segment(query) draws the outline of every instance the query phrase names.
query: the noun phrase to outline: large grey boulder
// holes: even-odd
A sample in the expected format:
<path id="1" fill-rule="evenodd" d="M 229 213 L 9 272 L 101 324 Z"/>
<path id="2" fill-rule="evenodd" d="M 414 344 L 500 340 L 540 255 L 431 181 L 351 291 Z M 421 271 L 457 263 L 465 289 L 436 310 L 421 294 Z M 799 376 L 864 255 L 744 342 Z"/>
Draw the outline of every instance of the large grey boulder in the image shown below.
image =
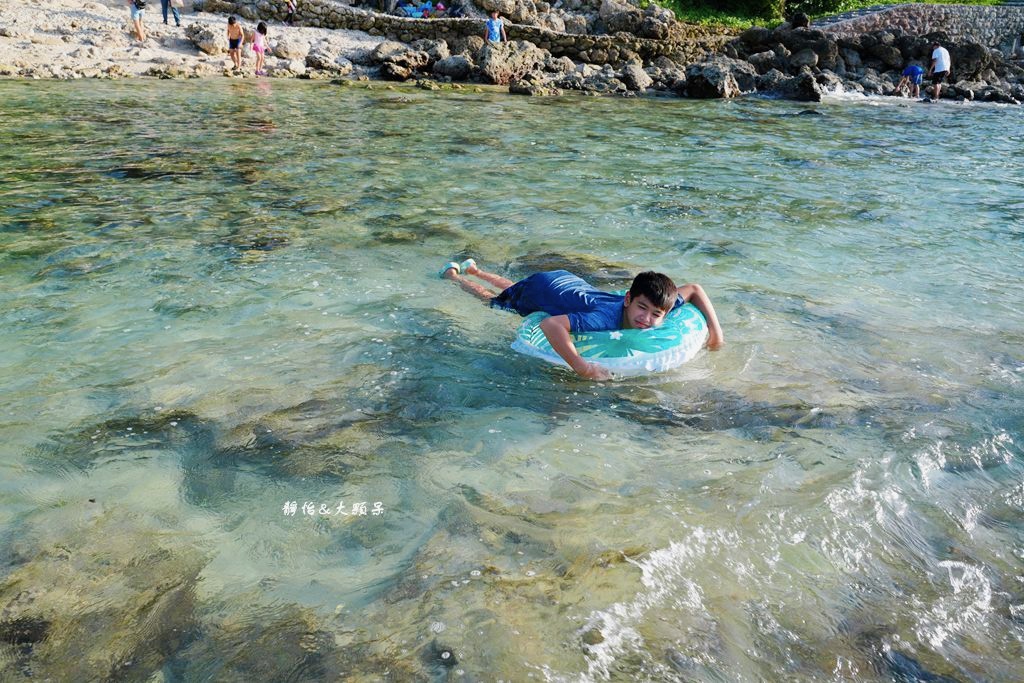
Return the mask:
<path id="1" fill-rule="evenodd" d="M 382 77 L 388 80 L 404 81 L 412 77 L 415 72 L 423 70 L 430 64 L 430 58 L 426 52 L 409 49 L 405 52 L 392 55 L 382 62 L 380 72 Z"/>
<path id="2" fill-rule="evenodd" d="M 990 52 L 985 46 L 972 42 L 954 45 L 950 50 L 952 66 L 952 70 L 958 79 L 972 80 L 981 76 L 983 71 L 994 66 L 994 61 Z"/>
<path id="3" fill-rule="evenodd" d="M 445 40 L 420 39 L 413 42 L 411 46 L 413 49 L 427 53 L 431 64 L 448 57 L 451 55 L 448 45 Z"/>
<path id="4" fill-rule="evenodd" d="M 636 64 L 627 64 L 622 70 L 620 78 L 630 90 L 641 92 L 652 86 L 654 82 L 652 78 L 644 71 L 642 67 Z"/>
<path id="5" fill-rule="evenodd" d="M 879 60 L 887 67 L 891 69 L 901 69 L 903 65 L 904 59 L 902 54 L 899 49 L 890 44 L 879 44 L 870 49 L 870 54 Z"/>
<path id="6" fill-rule="evenodd" d="M 292 37 L 286 36 L 279 40 L 274 47 L 273 54 L 281 59 L 290 60 L 305 60 L 310 50 L 310 44 Z"/>
<path id="7" fill-rule="evenodd" d="M 390 58 L 401 54 L 410 50 L 410 47 L 406 44 L 394 41 L 383 41 L 376 46 L 369 54 L 369 59 L 370 63 L 380 65 Z"/>
<path id="8" fill-rule="evenodd" d="M 800 101 L 811 101 L 816 102 L 821 101 L 823 92 L 810 69 L 805 67 L 800 74 L 784 80 L 774 86 L 770 92 L 786 99 Z"/>
<path id="9" fill-rule="evenodd" d="M 578 34 L 582 35 L 588 33 L 588 29 L 586 17 L 574 14 L 566 16 L 563 20 L 564 24 L 564 32 L 572 34 Z"/>
<path id="10" fill-rule="evenodd" d="M 513 79 L 509 85 L 509 92 L 515 94 L 521 94 L 531 96 L 544 96 L 561 95 L 562 93 L 542 71 L 534 70 L 524 75 L 520 78 Z"/>
<path id="11" fill-rule="evenodd" d="M 732 98 L 741 94 L 741 90 L 728 66 L 716 61 L 710 61 L 705 63 L 689 65 L 686 70 L 686 93 L 689 97 L 703 99 Z"/>
<path id="12" fill-rule="evenodd" d="M 642 23 L 644 18 L 643 12 L 633 6 L 619 0 L 602 0 L 599 10 L 599 16 L 605 26 L 608 33 L 613 34 L 619 32 L 624 32 L 636 34 Z"/>
<path id="13" fill-rule="evenodd" d="M 792 70 L 797 73 L 804 67 L 814 67 L 818 65 L 819 58 L 816 52 L 810 48 L 805 48 L 794 53 L 790 58 L 789 63 Z"/>
<path id="14" fill-rule="evenodd" d="M 528 73 L 535 70 L 543 69 L 548 53 L 541 50 L 531 43 L 523 41 L 513 41 L 494 44 L 488 44 L 484 46 L 480 53 L 479 63 L 481 74 L 488 82 L 500 85 L 508 85 L 513 79 L 520 79 Z"/>
<path id="15" fill-rule="evenodd" d="M 227 52 L 228 46 L 226 36 L 224 31 L 215 31 L 211 28 L 197 24 L 191 24 L 185 30 L 186 37 L 201 51 L 207 54 L 216 55 Z"/>
<path id="16" fill-rule="evenodd" d="M 352 72 L 353 68 L 353 63 L 341 54 L 341 49 L 333 46 L 329 43 L 323 42 L 312 47 L 305 59 L 306 66 L 313 69 L 329 71 L 338 76 L 342 76 Z"/>
<path id="17" fill-rule="evenodd" d="M 472 62 L 465 55 L 454 55 L 437 61 L 433 66 L 433 72 L 437 75 L 449 78 L 454 81 L 462 81 L 467 79 L 471 73 L 473 68 Z"/>

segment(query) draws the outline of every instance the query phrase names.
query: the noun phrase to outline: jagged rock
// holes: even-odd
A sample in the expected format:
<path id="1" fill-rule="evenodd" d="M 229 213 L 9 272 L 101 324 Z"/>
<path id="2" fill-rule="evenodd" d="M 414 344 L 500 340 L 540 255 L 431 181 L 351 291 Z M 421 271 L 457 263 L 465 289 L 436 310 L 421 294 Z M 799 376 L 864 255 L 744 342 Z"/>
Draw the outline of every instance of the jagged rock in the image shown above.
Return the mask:
<path id="1" fill-rule="evenodd" d="M 411 48 L 406 44 L 394 41 L 384 41 L 379 44 L 369 53 L 369 63 L 381 65 L 388 59 L 392 57 L 409 51 Z"/>
<path id="2" fill-rule="evenodd" d="M 700 64 L 693 64 L 688 66 L 686 70 L 686 94 L 690 97 L 703 99 L 730 98 L 738 96 L 741 91 L 733 75 L 728 67 L 716 61 L 710 61 Z"/>
<path id="3" fill-rule="evenodd" d="M 638 65 L 634 64 L 629 64 L 622 68 L 621 79 L 630 90 L 635 91 L 643 91 L 652 86 L 654 82 L 652 78 Z"/>
<path id="4" fill-rule="evenodd" d="M 185 28 L 185 36 L 201 51 L 207 54 L 216 55 L 227 52 L 228 46 L 226 36 L 224 31 L 216 31 L 211 28 L 197 24 L 192 24 Z"/>
<path id="5" fill-rule="evenodd" d="M 352 72 L 354 67 L 351 61 L 350 61 L 328 45 L 319 45 L 312 48 L 304 60 L 307 67 L 331 72 L 337 76 L 343 76 Z"/>
<path id="6" fill-rule="evenodd" d="M 773 34 L 771 30 L 758 26 L 752 26 L 740 35 L 739 40 L 751 48 L 757 48 L 769 44 L 773 39 Z"/>
<path id="7" fill-rule="evenodd" d="M 650 3 L 644 11 L 640 25 L 636 31 L 637 36 L 650 39 L 665 40 L 670 37 L 677 23 L 673 12 L 654 3 Z"/>
<path id="8" fill-rule="evenodd" d="M 761 92 L 771 92 L 776 90 L 787 78 L 786 74 L 777 69 L 771 69 L 764 74 L 757 77 L 756 89 Z"/>
<path id="9" fill-rule="evenodd" d="M 551 57 L 546 61 L 545 68 L 546 71 L 554 73 L 568 74 L 574 72 L 576 68 L 576 64 L 569 58 L 564 56 L 563 57 L 555 58 Z"/>
<path id="10" fill-rule="evenodd" d="M 953 45 L 950 49 L 953 71 L 958 78 L 969 80 L 982 76 L 982 72 L 994 66 L 994 61 L 990 52 L 985 46 L 972 42 Z"/>
<path id="11" fill-rule="evenodd" d="M 799 74 L 778 83 L 770 92 L 786 99 L 800 101 L 821 101 L 822 91 L 810 69 L 805 67 Z"/>
<path id="12" fill-rule="evenodd" d="M 566 24 L 561 16 L 548 12 L 538 16 L 537 25 L 550 30 L 560 32 L 565 32 L 566 28 Z"/>
<path id="13" fill-rule="evenodd" d="M 843 81 L 838 75 L 828 70 L 824 70 L 815 75 L 815 79 L 823 91 L 838 91 L 843 89 Z"/>
<path id="14" fill-rule="evenodd" d="M 468 58 L 463 55 L 455 55 L 437 61 L 433 67 L 433 72 L 437 75 L 449 78 L 454 81 L 462 81 L 468 78 L 473 68 L 473 64 Z"/>
<path id="15" fill-rule="evenodd" d="M 507 85 L 514 79 L 520 79 L 531 71 L 542 69 L 546 61 L 547 54 L 532 44 L 524 41 L 512 41 L 485 45 L 480 54 L 480 68 L 482 76 L 489 82 L 500 85 Z"/>
<path id="16" fill-rule="evenodd" d="M 562 94 L 560 90 L 554 86 L 542 72 L 536 70 L 530 72 L 519 78 L 512 80 L 509 85 L 509 92 L 515 94 L 520 94 L 532 96 L 543 96 L 558 95 Z"/>
<path id="17" fill-rule="evenodd" d="M 381 66 L 381 76 L 389 80 L 404 81 L 411 77 L 417 71 L 426 68 L 430 62 L 429 55 L 425 52 L 410 49 L 405 52 L 390 56 Z"/>
<path id="18" fill-rule="evenodd" d="M 859 82 L 863 88 L 865 93 L 872 94 L 887 94 L 890 90 L 892 85 L 887 85 L 877 74 L 869 73 L 859 78 Z"/>
<path id="19" fill-rule="evenodd" d="M 537 20 L 537 14 L 535 6 L 533 2 L 529 0 L 478 0 L 477 4 L 489 13 L 495 9 L 504 17 L 506 17 L 514 23 L 519 24 L 534 25 Z"/>
<path id="20" fill-rule="evenodd" d="M 903 65 L 904 59 L 902 54 L 899 49 L 890 44 L 880 44 L 871 48 L 869 52 L 886 66 L 892 69 L 901 69 Z"/>
<path id="21" fill-rule="evenodd" d="M 586 17 L 574 14 L 564 17 L 564 32 L 572 34 L 584 35 L 588 33 L 588 27 Z"/>
<path id="22" fill-rule="evenodd" d="M 790 67 L 794 72 L 798 72 L 805 67 L 815 67 L 818 63 L 818 55 L 813 49 L 805 48 L 792 55 L 789 61 Z"/>
<path id="23" fill-rule="evenodd" d="M 602 0 L 599 10 L 599 16 L 609 34 L 623 32 L 637 34 L 644 18 L 643 12 L 633 6 L 619 0 Z"/>
<path id="24" fill-rule="evenodd" d="M 778 68 L 777 63 L 777 55 L 772 51 L 769 50 L 752 54 L 748 57 L 748 61 L 756 70 L 759 74 L 763 74 L 774 68 Z"/>
<path id="25" fill-rule="evenodd" d="M 862 65 L 862 60 L 859 52 L 849 47 L 840 47 L 840 56 L 844 61 L 847 68 L 852 69 L 856 69 Z"/>
<path id="26" fill-rule="evenodd" d="M 285 36 L 277 42 L 272 53 L 277 57 L 288 60 L 304 60 L 310 51 L 310 44 L 289 36 Z"/>
<path id="27" fill-rule="evenodd" d="M 420 39 L 412 43 L 411 46 L 414 50 L 425 52 L 428 56 L 431 65 L 440 60 L 447 58 L 451 55 L 447 42 L 443 40 Z"/>

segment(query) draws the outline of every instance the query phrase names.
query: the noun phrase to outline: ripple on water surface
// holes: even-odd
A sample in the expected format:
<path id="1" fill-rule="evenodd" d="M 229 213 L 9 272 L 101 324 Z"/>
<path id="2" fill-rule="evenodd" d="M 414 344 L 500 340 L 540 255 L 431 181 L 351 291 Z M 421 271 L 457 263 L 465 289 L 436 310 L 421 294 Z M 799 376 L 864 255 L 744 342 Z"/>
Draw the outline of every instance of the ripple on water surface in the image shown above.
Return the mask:
<path id="1" fill-rule="evenodd" d="M 6 677 L 103 678 L 111 661 L 129 678 L 218 679 L 332 680 L 363 676 L 586 680 L 1015 680 L 1024 678 L 1022 424 L 1024 312 L 1020 309 L 1020 110 L 977 106 L 931 108 L 848 102 L 796 105 L 783 102 L 510 98 L 492 93 L 381 92 L 311 83 L 0 83 L 5 105 L 0 158 L 0 534 L 5 580 L 0 590 L 0 669 Z M 706 286 L 724 323 L 729 344 L 668 375 L 603 384 L 586 383 L 508 350 L 518 319 L 487 309 L 433 275 L 443 262 L 470 257 L 512 279 L 540 269 L 568 268 L 609 289 L 625 287 L 634 272 L 651 267 Z"/>

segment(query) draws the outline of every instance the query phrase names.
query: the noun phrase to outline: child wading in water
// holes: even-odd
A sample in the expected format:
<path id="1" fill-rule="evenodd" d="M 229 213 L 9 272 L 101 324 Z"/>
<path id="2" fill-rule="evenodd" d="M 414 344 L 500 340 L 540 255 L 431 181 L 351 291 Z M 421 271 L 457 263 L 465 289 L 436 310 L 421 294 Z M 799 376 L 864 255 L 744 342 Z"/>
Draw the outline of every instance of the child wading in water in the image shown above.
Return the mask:
<path id="1" fill-rule="evenodd" d="M 699 284 L 689 284 L 679 287 L 666 275 L 650 271 L 638 274 L 625 297 L 599 290 L 575 275 L 563 270 L 536 273 L 516 283 L 495 274 L 481 271 L 472 258 L 459 264 L 453 262 L 445 265 L 440 275 L 459 284 L 462 289 L 494 307 L 518 313 L 523 316 L 542 310 L 550 316 L 539 324 L 553 350 L 578 374 L 589 379 L 602 380 L 612 377 L 607 369 L 580 356 L 570 335 L 594 331 L 622 329 L 645 329 L 661 325 L 667 313 L 681 303 L 691 303 L 704 315 L 709 331 L 708 348 L 715 349 L 724 344 L 724 336 L 711 301 Z M 462 276 L 463 271 L 503 291 L 496 293 Z"/>
<path id="2" fill-rule="evenodd" d="M 241 70 L 241 46 L 244 35 L 243 29 L 235 16 L 228 17 L 227 35 L 229 46 L 229 54 L 234 66 L 234 70 Z"/>
<path id="3" fill-rule="evenodd" d="M 255 74 L 258 76 L 266 74 L 263 68 L 265 61 L 265 54 L 268 48 L 267 41 L 267 27 L 264 22 L 260 22 L 257 26 L 253 41 L 252 49 L 256 56 L 256 61 Z"/>

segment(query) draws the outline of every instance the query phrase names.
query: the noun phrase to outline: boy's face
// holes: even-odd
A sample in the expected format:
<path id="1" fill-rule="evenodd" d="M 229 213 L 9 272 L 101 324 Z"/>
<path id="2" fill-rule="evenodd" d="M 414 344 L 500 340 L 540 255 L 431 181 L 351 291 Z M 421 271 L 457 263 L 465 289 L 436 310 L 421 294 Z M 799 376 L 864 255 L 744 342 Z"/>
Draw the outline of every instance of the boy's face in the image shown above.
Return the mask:
<path id="1" fill-rule="evenodd" d="M 623 329 L 645 329 L 660 326 L 663 322 L 665 317 L 670 310 L 661 308 L 653 304 L 646 296 L 641 294 L 633 298 L 627 293 L 625 299 L 623 322 Z"/>

